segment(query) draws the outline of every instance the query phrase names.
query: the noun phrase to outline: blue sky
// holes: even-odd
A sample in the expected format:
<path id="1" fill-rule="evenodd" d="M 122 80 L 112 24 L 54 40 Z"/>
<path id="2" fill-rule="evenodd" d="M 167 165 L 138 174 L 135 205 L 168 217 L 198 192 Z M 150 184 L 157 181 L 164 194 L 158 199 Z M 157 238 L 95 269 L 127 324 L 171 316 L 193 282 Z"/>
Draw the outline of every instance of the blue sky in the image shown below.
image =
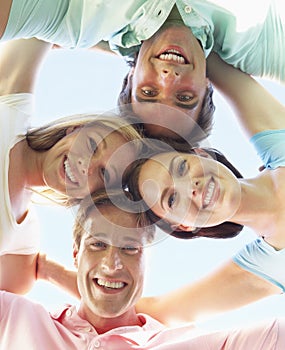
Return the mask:
<path id="1" fill-rule="evenodd" d="M 36 87 L 36 117 L 34 121 L 35 126 L 62 116 L 84 112 L 94 112 L 111 110 L 116 107 L 116 101 L 123 77 L 127 71 L 126 65 L 120 57 L 83 50 L 71 51 L 61 50 L 53 50 L 48 56 L 41 70 Z M 169 237 L 149 248 L 149 260 L 145 290 L 145 295 L 158 295 L 191 282 L 201 277 L 229 258 L 246 243 L 256 237 L 249 229 L 245 229 L 238 238 L 222 241 L 207 240 L 183 241 Z M 209 140 L 210 145 L 220 149 L 237 167 L 245 177 L 255 176 L 260 162 L 253 148 L 244 137 L 230 109 L 220 95 L 216 92 L 214 97 L 217 108 L 213 133 Z M 42 228 L 41 236 L 42 250 L 52 257 L 72 269 L 72 228 L 74 217 L 73 212 L 62 208 L 46 206 L 42 207 L 37 206 Z M 211 329 L 238 325 L 263 318 L 285 315 L 285 301 L 284 296 L 277 296 L 268 298 L 253 305 L 214 318 L 202 325 Z M 74 303 L 75 300 L 57 288 L 44 282 L 38 282 L 28 296 L 42 303 L 49 309 L 53 309 L 64 303 Z M 275 83 L 260 80 L 272 93 L 276 97 L 285 104 L 285 88 Z"/>

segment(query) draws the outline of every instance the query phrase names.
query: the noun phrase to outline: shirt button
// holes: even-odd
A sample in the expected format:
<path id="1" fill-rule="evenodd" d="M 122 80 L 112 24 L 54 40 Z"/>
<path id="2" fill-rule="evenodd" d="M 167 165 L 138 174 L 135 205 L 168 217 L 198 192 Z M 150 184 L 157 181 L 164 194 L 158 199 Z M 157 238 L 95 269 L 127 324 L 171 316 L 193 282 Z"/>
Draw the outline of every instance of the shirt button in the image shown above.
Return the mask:
<path id="1" fill-rule="evenodd" d="M 191 6 L 187 5 L 187 7 L 186 5 L 184 9 L 185 13 L 189 13 L 187 14 L 191 13 L 192 10 Z"/>
<path id="2" fill-rule="evenodd" d="M 67 310 L 66 315 L 68 317 L 70 317 L 72 314 L 71 310 Z"/>
<path id="3" fill-rule="evenodd" d="M 94 346 L 95 348 L 99 348 L 100 346 L 100 341 L 96 340 L 98 341 L 95 341 Z"/>

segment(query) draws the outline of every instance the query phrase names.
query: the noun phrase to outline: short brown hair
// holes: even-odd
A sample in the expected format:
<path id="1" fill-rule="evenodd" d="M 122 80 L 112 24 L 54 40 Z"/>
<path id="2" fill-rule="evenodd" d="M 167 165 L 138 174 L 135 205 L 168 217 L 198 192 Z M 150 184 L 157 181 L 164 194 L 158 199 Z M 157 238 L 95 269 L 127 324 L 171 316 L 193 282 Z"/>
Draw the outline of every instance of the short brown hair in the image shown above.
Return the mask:
<path id="1" fill-rule="evenodd" d="M 143 206 L 139 203 L 133 202 L 133 198 L 127 190 L 122 192 L 114 190 L 113 192 L 108 192 L 102 191 L 87 197 L 81 201 L 77 214 L 73 229 L 73 239 L 79 249 L 82 236 L 85 231 L 84 227 L 84 223 L 89 217 L 93 209 L 96 207 L 96 209 L 100 210 L 100 207 L 113 206 L 119 208 L 123 211 L 130 213 L 136 216 L 137 220 L 137 228 L 144 228 L 148 235 L 148 243 L 151 243 L 154 238 L 155 232 L 155 225 L 151 222 L 149 218 L 146 214 Z"/>

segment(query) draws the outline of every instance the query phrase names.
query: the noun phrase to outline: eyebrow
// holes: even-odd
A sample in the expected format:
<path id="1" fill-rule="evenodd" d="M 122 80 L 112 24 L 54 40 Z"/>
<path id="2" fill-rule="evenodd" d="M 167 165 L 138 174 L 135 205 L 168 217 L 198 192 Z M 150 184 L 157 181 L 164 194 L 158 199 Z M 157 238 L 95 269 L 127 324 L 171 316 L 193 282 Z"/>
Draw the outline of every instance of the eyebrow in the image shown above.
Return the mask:
<path id="1" fill-rule="evenodd" d="M 169 192 L 169 188 L 165 188 L 162 193 L 161 196 L 160 202 L 160 206 L 161 206 L 163 210 L 165 210 L 164 205 L 164 201 L 167 194 Z M 171 159 L 168 169 L 168 172 L 172 175 L 174 171 L 174 163 L 176 159 L 180 157 L 179 155 L 176 156 Z"/>
<path id="2" fill-rule="evenodd" d="M 103 233 L 99 232 L 101 233 L 96 233 L 94 234 L 90 233 L 88 234 L 87 239 L 93 238 L 98 240 L 102 240 L 107 244 L 111 245 L 113 244 L 110 244 L 115 242 L 105 242 L 109 239 L 108 234 L 101 232 Z M 129 236 L 123 236 L 120 240 L 119 244 L 120 243 L 121 244 L 130 242 L 131 243 L 135 243 L 139 245 L 143 245 L 143 243 L 139 240 L 136 238 Z M 116 246 L 115 244 L 114 246 Z M 115 243 L 116 244 L 116 241 Z"/>
<path id="3" fill-rule="evenodd" d="M 199 100 L 198 100 L 194 102 L 196 103 L 190 104 L 184 104 L 180 102 L 175 102 L 175 105 L 178 107 L 188 110 L 192 110 L 196 108 L 199 102 Z M 145 99 L 136 94 L 135 97 L 138 102 L 143 103 L 160 103 L 160 100 L 158 99 Z"/>

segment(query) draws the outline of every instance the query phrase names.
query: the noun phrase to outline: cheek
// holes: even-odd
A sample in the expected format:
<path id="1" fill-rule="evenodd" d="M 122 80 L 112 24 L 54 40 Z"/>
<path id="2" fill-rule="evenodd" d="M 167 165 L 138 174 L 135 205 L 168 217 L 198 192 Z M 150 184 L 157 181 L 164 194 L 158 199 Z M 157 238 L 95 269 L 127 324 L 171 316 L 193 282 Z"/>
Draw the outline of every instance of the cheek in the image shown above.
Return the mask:
<path id="1" fill-rule="evenodd" d="M 140 289 L 141 289 L 144 283 L 145 264 L 145 259 L 141 258 L 133 262 L 131 266 L 133 266 L 131 273 L 133 277 L 133 279 L 138 283 L 136 283 L 139 288 Z"/>
<path id="2" fill-rule="evenodd" d="M 161 209 L 160 205 L 159 205 L 161 192 L 159 184 L 155 179 L 149 178 L 142 182 L 139 186 L 139 191 L 141 196 L 147 205 L 151 208 L 157 213 L 161 211 Z"/>
<path id="3" fill-rule="evenodd" d="M 93 267 L 95 263 L 94 258 L 94 253 L 93 255 L 88 252 L 85 249 L 83 252 L 78 255 L 77 259 L 78 265 L 78 270 L 85 271 L 85 272 L 89 270 Z"/>

